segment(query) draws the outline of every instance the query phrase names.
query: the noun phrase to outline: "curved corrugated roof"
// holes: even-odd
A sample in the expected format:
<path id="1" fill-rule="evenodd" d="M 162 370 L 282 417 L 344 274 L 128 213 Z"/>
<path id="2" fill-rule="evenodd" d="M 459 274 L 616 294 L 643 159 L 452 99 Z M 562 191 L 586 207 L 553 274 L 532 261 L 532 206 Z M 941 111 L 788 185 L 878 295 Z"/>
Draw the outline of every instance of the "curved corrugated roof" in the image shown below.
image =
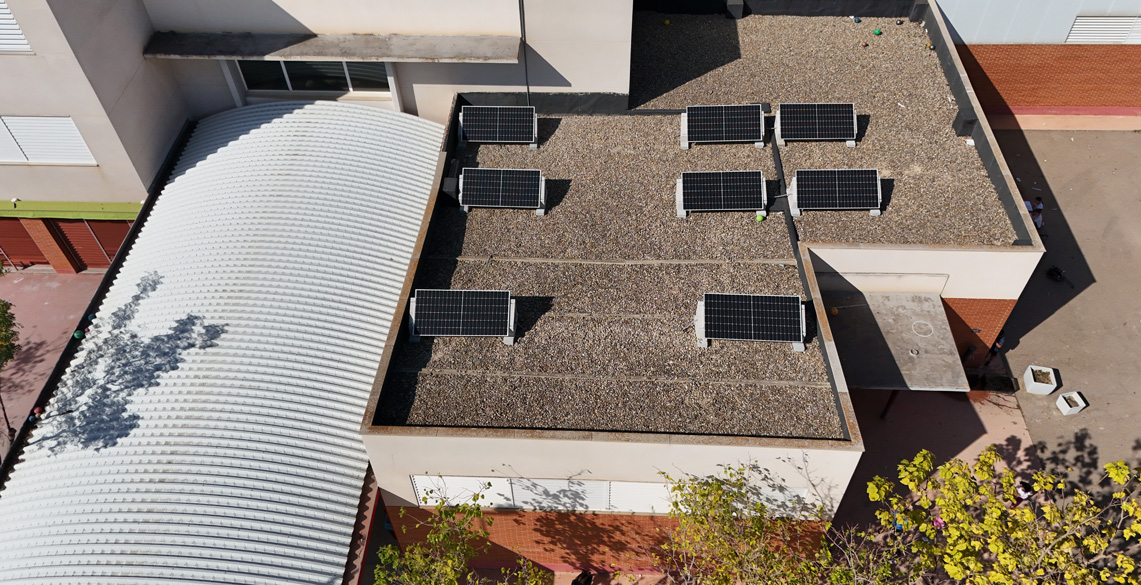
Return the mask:
<path id="1" fill-rule="evenodd" d="M 440 125 L 407 115 L 349 103 L 271 103 L 222 113 L 200 122 L 98 313 L 98 317 L 56 391 L 47 412 L 0 495 L 0 583 L 338 583 L 344 571 L 367 461 L 358 431 L 433 183 L 443 131 Z"/>

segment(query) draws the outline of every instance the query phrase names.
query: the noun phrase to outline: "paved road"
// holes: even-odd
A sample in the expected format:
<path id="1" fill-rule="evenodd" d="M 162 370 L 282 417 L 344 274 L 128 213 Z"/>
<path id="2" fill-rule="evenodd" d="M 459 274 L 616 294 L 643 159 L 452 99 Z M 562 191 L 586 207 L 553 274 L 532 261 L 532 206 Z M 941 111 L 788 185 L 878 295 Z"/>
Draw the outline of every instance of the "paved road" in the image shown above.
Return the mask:
<path id="1" fill-rule="evenodd" d="M 1083 413 L 1063 417 L 1054 405 L 1060 391 L 1050 396 L 1018 395 L 1032 439 L 1046 444 L 1046 457 L 1061 457 L 1061 464 L 1092 470 L 1117 458 L 1136 461 L 1141 452 L 1141 316 L 1141 166 L 1136 163 L 1141 150 L 1141 133 L 1122 131 L 1000 131 L 997 137 L 1026 200 L 1041 196 L 1045 204 L 1046 255 L 1011 316 L 1007 326 L 1010 368 L 1019 377 L 1030 363 L 1059 368 L 1064 391 L 1079 390 L 1091 404 Z M 1048 280 L 1044 271 L 1054 265 L 1063 269 L 1073 286 Z"/>

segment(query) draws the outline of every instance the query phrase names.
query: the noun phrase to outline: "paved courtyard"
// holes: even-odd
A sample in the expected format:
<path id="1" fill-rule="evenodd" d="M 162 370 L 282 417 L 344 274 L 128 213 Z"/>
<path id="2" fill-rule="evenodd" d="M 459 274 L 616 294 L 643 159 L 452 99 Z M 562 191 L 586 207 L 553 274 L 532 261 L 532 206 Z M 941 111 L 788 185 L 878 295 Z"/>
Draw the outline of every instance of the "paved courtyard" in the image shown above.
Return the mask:
<path id="1" fill-rule="evenodd" d="M 98 287 L 104 275 L 100 273 L 69 275 L 15 270 L 0 277 L 0 298 L 12 302 L 14 315 L 19 325 L 21 351 L 0 371 L 0 387 L 10 423 L 17 431 L 21 428 L 75 328 Z M 8 440 L 6 429 L 0 429 L 0 459 L 8 452 Z"/>
<path id="2" fill-rule="evenodd" d="M 1091 469 L 1118 458 L 1136 462 L 1141 452 L 1141 401 L 1139 397 L 1141 369 L 1141 230 L 1141 166 L 1136 163 L 1141 150 L 1141 133 L 1126 131 L 999 131 L 998 140 L 1025 199 L 1042 196 L 1045 206 L 1045 257 L 1021 297 L 1006 327 L 1011 372 L 1019 378 L 1030 363 L 1059 369 L 1064 391 L 1080 391 L 1091 405 L 1083 412 L 1063 417 L 1055 406 L 1060 391 L 1050 396 L 1017 395 L 1032 438 L 1046 445 L 1045 458 L 1058 457 L 1069 467 L 1077 463 Z M 1064 270 L 1069 283 L 1050 281 L 1045 272 L 1053 265 Z"/>

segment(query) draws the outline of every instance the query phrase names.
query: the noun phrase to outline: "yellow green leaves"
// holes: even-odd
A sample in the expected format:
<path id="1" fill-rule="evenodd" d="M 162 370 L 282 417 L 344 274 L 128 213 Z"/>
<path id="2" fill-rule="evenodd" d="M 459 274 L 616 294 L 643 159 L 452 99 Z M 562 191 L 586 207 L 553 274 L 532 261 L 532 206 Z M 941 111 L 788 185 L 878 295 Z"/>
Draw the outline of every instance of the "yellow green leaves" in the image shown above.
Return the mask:
<path id="1" fill-rule="evenodd" d="M 1131 471 L 1127 464 L 1122 461 L 1117 461 L 1106 464 L 1105 467 L 1107 474 L 1116 485 L 1123 485 L 1130 479 Z"/>

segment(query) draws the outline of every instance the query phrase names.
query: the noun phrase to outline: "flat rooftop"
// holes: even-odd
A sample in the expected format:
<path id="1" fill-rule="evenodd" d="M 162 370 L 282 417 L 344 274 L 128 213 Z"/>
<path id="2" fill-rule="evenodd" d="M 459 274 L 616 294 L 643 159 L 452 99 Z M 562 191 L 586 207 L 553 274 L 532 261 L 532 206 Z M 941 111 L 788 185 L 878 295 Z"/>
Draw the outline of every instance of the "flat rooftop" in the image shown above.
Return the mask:
<path id="1" fill-rule="evenodd" d="M 890 18 L 863 18 L 859 24 L 845 17 L 749 16 L 738 21 L 718 16 L 669 15 L 635 11 L 632 56 L 631 106 L 641 109 L 679 109 L 691 105 L 748 103 L 853 102 L 858 115 L 862 135 L 855 149 L 840 143 L 790 142 L 779 150 L 788 181 L 799 168 L 878 168 L 891 193 L 883 216 L 871 218 L 866 211 L 806 212 L 795 221 L 801 238 L 805 242 L 836 243 L 974 245 L 1011 245 L 1017 236 L 974 147 L 955 134 L 951 125 L 957 110 L 935 51 L 927 49 L 928 38 L 920 24 Z M 696 145 L 695 153 L 716 145 Z"/>
<path id="2" fill-rule="evenodd" d="M 759 169 L 774 178 L 772 152 L 749 145 L 727 145 L 683 151 L 678 147 L 678 116 L 571 116 L 540 119 L 541 147 L 533 151 L 524 145 L 470 145 L 459 154 L 462 166 L 542 169 L 548 180 L 548 214 L 540 218 L 529 210 L 475 209 L 465 215 L 450 198 L 439 198 L 417 273 L 415 288 L 509 289 L 517 299 L 518 337 L 515 346 L 505 346 L 497 338 L 424 338 L 418 345 L 398 340 L 381 394 L 374 425 L 395 425 L 602 431 L 843 439 L 842 415 L 815 338 L 800 353 L 787 344 L 714 341 L 710 348 L 698 348 L 691 320 L 703 292 L 805 295 L 782 217 L 757 222 L 752 212 L 696 214 L 681 220 L 674 213 L 674 184 L 682 171 Z"/>

